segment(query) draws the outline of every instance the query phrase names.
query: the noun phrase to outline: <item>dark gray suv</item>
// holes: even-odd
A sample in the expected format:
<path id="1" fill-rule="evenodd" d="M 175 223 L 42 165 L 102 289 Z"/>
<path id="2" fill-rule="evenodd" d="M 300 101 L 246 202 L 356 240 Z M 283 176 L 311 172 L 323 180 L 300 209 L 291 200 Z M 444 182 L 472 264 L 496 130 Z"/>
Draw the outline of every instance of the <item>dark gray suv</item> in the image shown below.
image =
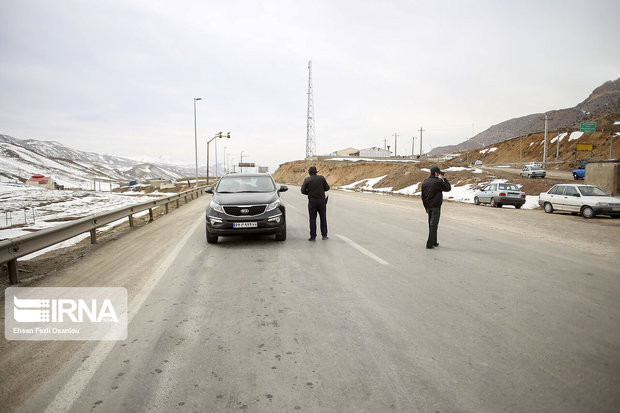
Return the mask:
<path id="1" fill-rule="evenodd" d="M 285 207 L 279 193 L 289 190 L 286 186 L 277 187 L 273 179 L 269 174 L 249 173 L 240 173 L 238 174 L 229 174 L 221 178 L 215 188 L 207 188 L 205 192 L 214 194 L 206 209 L 206 237 L 208 243 L 216 243 L 219 236 L 230 236 L 254 234 L 275 234 L 276 240 L 283 242 L 286 238 L 286 220 Z"/>

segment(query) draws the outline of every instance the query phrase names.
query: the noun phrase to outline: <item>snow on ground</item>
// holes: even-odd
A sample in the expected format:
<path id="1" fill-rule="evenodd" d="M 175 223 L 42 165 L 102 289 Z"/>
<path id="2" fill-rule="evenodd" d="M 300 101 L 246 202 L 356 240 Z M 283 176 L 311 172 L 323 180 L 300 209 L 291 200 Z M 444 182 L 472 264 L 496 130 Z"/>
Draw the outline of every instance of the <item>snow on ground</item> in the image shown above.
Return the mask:
<path id="1" fill-rule="evenodd" d="M 359 187 L 362 191 L 379 192 L 384 194 L 391 193 L 412 196 L 421 196 L 421 182 L 415 184 L 405 188 L 393 192 L 391 188 L 372 188 L 373 184 L 382 180 L 385 176 L 382 177 L 363 179 L 348 185 L 343 186 L 336 188 L 349 191 L 355 189 L 355 187 L 365 182 L 363 186 Z M 467 203 L 473 204 L 475 195 L 479 189 L 471 184 L 460 186 L 452 185 L 451 191 L 443 193 L 444 199 L 456 202 Z M 538 202 L 539 196 L 526 195 L 526 202 L 521 209 L 534 209 L 539 207 Z M 480 183 L 481 186 L 492 183 L 506 183 L 507 179 L 496 179 L 487 183 Z M 450 171 L 449 167 L 446 171 Z"/>
<path id="2" fill-rule="evenodd" d="M 567 133 L 562 133 L 560 134 L 552 139 L 551 139 L 550 143 L 554 143 L 559 139 L 560 143 L 561 142 L 563 138 L 567 136 Z"/>
<path id="3" fill-rule="evenodd" d="M 489 148 L 478 151 L 483 154 L 490 153 L 495 151 L 499 148 L 495 147 L 491 147 L 493 148 Z"/>
<path id="4" fill-rule="evenodd" d="M 365 182 L 365 184 L 359 188 L 358 189 L 364 190 L 368 190 L 372 191 L 377 189 L 373 189 L 373 186 L 379 182 L 387 176 L 388 175 L 382 175 L 384 176 L 373 178 L 363 179 L 344 186 L 338 187 L 341 189 L 355 189 L 360 185 Z"/>
<path id="5" fill-rule="evenodd" d="M 420 193 L 418 190 L 419 187 L 421 190 L 421 182 L 415 184 L 397 191 L 394 191 L 394 193 L 406 195 L 420 195 Z"/>
<path id="6" fill-rule="evenodd" d="M 381 158 L 328 158 L 327 161 L 347 161 L 356 162 L 361 161 L 384 162 L 410 162 L 419 163 L 419 161 L 418 160 L 408 159 L 401 159 Z"/>
<path id="7" fill-rule="evenodd" d="M 583 134 L 583 132 L 577 131 L 573 132 L 572 132 L 569 138 L 569 141 L 571 141 L 579 139 Z"/>
<path id="8" fill-rule="evenodd" d="M 119 193 L 76 190 L 50 190 L 19 184 L 0 183 L 0 239 L 10 239 L 39 230 L 56 226 L 72 220 L 105 212 L 152 200 L 161 197 L 171 195 L 157 192 L 147 194 L 143 192 L 129 193 Z M 65 241 L 69 245 L 74 244 L 89 235 L 87 234 Z M 110 224 L 100 230 L 108 229 L 124 220 L 120 220 L 115 224 Z M 62 248 L 62 244 L 57 244 L 50 249 Z"/>

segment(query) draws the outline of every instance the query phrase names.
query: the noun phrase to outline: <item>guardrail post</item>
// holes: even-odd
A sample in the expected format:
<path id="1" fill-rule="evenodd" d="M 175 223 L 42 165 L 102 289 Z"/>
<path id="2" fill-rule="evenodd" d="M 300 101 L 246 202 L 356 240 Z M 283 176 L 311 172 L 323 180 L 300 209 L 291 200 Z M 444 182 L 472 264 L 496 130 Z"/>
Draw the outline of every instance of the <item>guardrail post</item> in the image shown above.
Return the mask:
<path id="1" fill-rule="evenodd" d="M 180 206 L 180 201 L 178 198 L 176 201 L 176 207 L 179 208 Z"/>
<path id="2" fill-rule="evenodd" d="M 149 208 L 149 222 L 152 222 L 154 220 L 153 216 L 153 212 L 152 208 Z"/>
<path id="3" fill-rule="evenodd" d="M 15 259 L 7 262 L 8 267 L 9 279 L 10 284 L 15 284 L 19 283 L 19 275 L 17 265 L 17 259 Z"/>
<path id="4" fill-rule="evenodd" d="M 95 244 L 97 243 L 96 234 L 96 229 L 92 229 L 91 231 L 90 229 L 90 236 L 91 244 Z"/>
<path id="5" fill-rule="evenodd" d="M 169 212 L 169 203 L 166 203 L 165 206 L 165 213 L 168 214 Z"/>
<path id="6" fill-rule="evenodd" d="M 133 215 L 129 215 L 128 217 L 129 219 L 129 223 L 130 227 L 134 228 L 134 222 Z"/>

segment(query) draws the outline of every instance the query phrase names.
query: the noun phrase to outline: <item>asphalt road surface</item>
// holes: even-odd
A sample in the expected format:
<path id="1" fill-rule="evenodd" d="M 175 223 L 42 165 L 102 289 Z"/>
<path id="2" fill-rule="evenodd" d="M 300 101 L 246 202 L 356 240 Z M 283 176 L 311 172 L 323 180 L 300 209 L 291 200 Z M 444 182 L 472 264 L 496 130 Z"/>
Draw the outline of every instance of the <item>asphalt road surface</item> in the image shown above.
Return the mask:
<path id="1" fill-rule="evenodd" d="M 572 171 L 564 171 L 552 169 L 549 166 L 546 170 L 546 177 L 551 178 L 569 180 L 573 180 Z M 522 171 L 522 168 L 508 168 L 493 166 L 482 166 L 482 168 L 497 171 L 501 171 L 515 175 L 520 176 L 520 172 Z"/>
<path id="2" fill-rule="evenodd" d="M 296 187 L 282 195 L 287 202 L 288 240 L 276 243 L 272 237 L 225 238 L 215 245 L 206 245 L 204 227 L 205 196 L 145 226 L 128 231 L 124 236 L 97 246 L 76 264 L 38 282 L 37 286 L 110 286 L 127 288 L 129 296 L 129 333 L 126 341 L 76 342 L 38 342 L 0 341 L 0 410 L 22 412 L 485 412 L 618 412 L 620 408 L 620 287 L 619 220 L 602 218 L 587 221 L 579 217 L 505 208 L 500 209 L 445 203 L 439 229 L 439 248 L 426 251 L 427 218 L 418 199 L 332 191 L 328 208 L 329 240 L 308 242 L 306 202 Z"/>

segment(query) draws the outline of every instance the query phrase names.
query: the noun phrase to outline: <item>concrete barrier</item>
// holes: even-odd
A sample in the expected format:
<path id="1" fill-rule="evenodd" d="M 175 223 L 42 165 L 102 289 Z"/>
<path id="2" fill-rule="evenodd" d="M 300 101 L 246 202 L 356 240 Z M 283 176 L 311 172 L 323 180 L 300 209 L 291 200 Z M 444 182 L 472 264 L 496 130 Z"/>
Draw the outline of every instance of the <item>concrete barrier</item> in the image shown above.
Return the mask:
<path id="1" fill-rule="evenodd" d="M 609 161 L 605 162 L 591 162 L 586 165 L 585 183 L 588 184 L 597 186 L 614 196 L 620 195 L 620 162 L 616 161 Z"/>

